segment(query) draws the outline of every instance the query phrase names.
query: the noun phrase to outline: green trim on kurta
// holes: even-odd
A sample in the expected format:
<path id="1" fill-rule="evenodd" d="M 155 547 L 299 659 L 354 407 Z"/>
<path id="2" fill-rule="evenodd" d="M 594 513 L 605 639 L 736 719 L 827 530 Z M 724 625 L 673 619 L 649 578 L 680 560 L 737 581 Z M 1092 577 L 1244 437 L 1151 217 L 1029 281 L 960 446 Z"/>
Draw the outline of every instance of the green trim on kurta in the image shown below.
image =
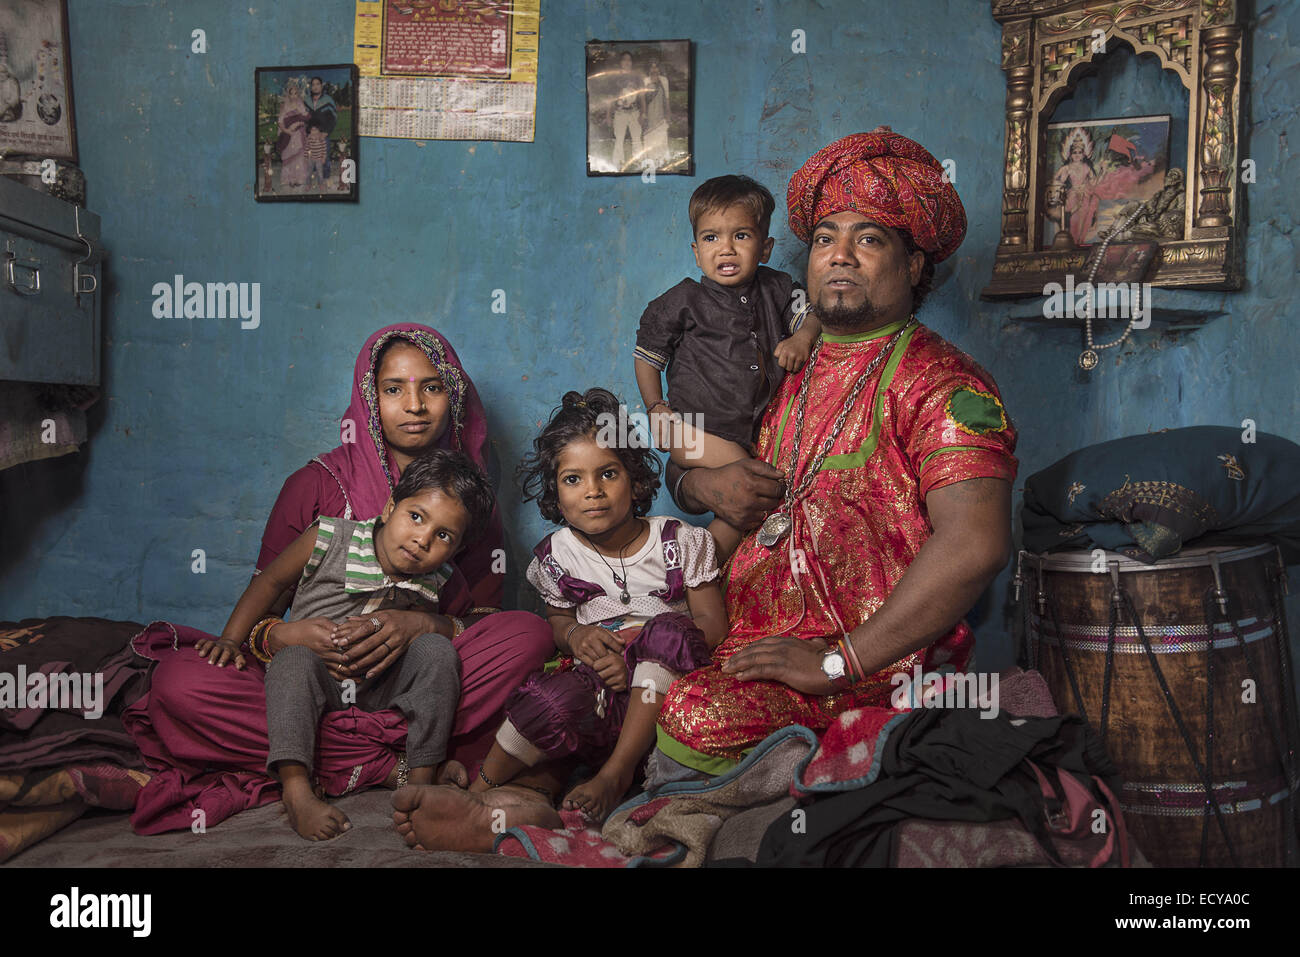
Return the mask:
<path id="1" fill-rule="evenodd" d="M 884 395 L 888 388 L 918 326 L 912 326 L 899 339 L 877 382 L 873 396 L 874 406 L 871 430 L 856 452 L 827 456 L 819 471 L 840 470 L 863 467 L 876 448 L 883 419 L 883 407 Z"/>
<path id="2" fill-rule="evenodd" d="M 827 342 L 838 343 L 853 343 L 873 340 L 891 335 L 903 327 L 908 322 L 913 318 L 910 316 L 902 320 L 861 333 L 848 335 L 834 335 L 823 332 L 822 339 Z"/>
<path id="3" fill-rule="evenodd" d="M 714 777 L 725 773 L 741 763 L 733 759 L 704 754 L 695 750 L 671 737 L 663 728 L 656 725 L 657 746 L 666 756 L 679 764 L 708 774 Z"/>
<path id="4" fill-rule="evenodd" d="M 779 423 L 777 435 L 768 464 L 774 467 L 782 445 L 785 427 L 792 407 L 794 403 L 793 396 L 787 403 L 783 410 Z"/>
<path id="5" fill-rule="evenodd" d="M 947 452 L 964 451 L 985 451 L 985 447 L 967 446 L 951 446 L 937 449 L 928 454 L 921 462 L 920 468 L 924 469 L 927 463 L 934 457 Z"/>
<path id="6" fill-rule="evenodd" d="M 861 467 L 875 449 L 883 411 L 883 400 L 877 402 L 871 433 L 863 443 L 858 452 L 827 457 L 819 471 Z M 823 341 L 837 343 L 853 343 L 873 340 L 892 335 L 912 320 L 908 318 L 865 333 L 854 335 L 836 336 L 822 333 Z M 881 385 L 887 386 L 892 380 L 906 347 L 918 326 L 914 326 L 901 336 L 877 383 L 877 395 L 880 394 Z M 783 409 L 771 455 L 767 463 L 774 466 L 782 448 L 786 424 L 795 401 L 793 396 Z"/>

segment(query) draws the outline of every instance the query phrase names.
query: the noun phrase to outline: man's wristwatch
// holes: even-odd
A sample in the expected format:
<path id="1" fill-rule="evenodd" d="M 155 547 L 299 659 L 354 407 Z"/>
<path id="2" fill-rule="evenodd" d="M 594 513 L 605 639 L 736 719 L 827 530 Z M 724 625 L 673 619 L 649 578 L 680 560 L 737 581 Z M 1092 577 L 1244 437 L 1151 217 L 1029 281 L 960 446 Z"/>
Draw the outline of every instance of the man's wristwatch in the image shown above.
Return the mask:
<path id="1" fill-rule="evenodd" d="M 823 656 L 821 666 L 824 673 L 836 691 L 843 691 L 853 686 L 854 682 L 849 675 L 845 656 L 838 643 L 828 650 Z"/>

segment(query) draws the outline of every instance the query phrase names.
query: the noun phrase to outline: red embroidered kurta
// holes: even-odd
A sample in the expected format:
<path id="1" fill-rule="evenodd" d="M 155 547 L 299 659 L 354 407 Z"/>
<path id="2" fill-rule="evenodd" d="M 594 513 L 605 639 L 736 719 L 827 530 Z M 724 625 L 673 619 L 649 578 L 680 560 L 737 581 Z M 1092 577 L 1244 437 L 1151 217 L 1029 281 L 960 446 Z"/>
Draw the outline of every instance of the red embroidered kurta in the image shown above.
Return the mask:
<path id="1" fill-rule="evenodd" d="M 909 327 L 865 386 L 815 480 L 794 507 L 792 532 L 770 551 L 749 534 L 738 548 L 727 569 L 726 602 L 731 626 L 710 667 L 689 674 L 671 686 L 659 719 L 659 745 L 671 759 L 718 774 L 774 730 L 797 722 L 820 732 L 844 711 L 867 705 L 889 705 L 893 673 L 948 664 L 965 669 L 974 643 L 965 621 L 923 650 L 910 655 L 843 693 L 827 696 L 806 695 L 776 681 L 745 682 L 720 672 L 720 664 L 745 645 L 774 634 L 834 641 L 864 622 L 884 603 L 932 532 L 924 498 L 933 489 L 977 477 L 1015 478 L 1015 431 L 1004 412 L 994 380 L 971 358 L 922 325 Z M 792 461 L 798 393 L 807 370 L 787 378 L 764 418 L 758 441 L 759 457 L 778 466 L 797 483 L 824 441 L 860 374 L 903 323 L 855 336 L 825 336 L 813 370 L 798 463 Z"/>

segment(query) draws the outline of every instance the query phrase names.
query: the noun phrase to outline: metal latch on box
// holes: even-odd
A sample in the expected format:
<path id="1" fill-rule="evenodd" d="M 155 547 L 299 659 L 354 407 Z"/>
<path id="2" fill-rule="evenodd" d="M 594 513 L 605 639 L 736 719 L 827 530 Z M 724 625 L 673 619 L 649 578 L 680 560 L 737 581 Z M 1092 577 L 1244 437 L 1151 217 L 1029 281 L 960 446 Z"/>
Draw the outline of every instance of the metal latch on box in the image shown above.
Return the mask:
<path id="1" fill-rule="evenodd" d="M 40 260 L 28 258 L 19 258 L 11 240 L 5 251 L 5 279 L 10 288 L 20 295 L 34 296 L 40 294 L 40 272 L 41 264 Z"/>
<path id="2" fill-rule="evenodd" d="M 79 207 L 75 208 L 77 238 L 81 240 L 86 247 L 87 251 L 86 257 L 74 265 L 74 289 L 77 296 L 93 294 L 97 290 L 98 280 L 92 269 L 83 271 L 82 267 L 93 257 L 94 247 L 82 232 L 80 218 L 82 210 Z"/>

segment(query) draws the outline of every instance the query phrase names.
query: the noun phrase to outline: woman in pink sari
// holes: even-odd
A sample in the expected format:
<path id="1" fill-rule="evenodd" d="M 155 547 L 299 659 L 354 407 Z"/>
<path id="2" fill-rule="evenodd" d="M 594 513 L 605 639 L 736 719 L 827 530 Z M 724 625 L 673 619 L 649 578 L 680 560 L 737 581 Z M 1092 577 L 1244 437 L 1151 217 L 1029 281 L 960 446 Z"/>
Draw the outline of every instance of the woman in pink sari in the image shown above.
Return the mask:
<path id="1" fill-rule="evenodd" d="M 310 116 L 296 80 L 289 80 L 286 84 L 278 117 L 278 128 L 280 132 L 277 144 L 281 159 L 281 185 L 301 186 L 307 179 L 309 163 L 306 151 L 306 124 Z"/>
<path id="2" fill-rule="evenodd" d="M 433 446 L 461 450 L 483 467 L 488 428 L 482 402 L 449 343 L 429 327 L 403 323 L 383 329 L 369 337 L 356 361 L 351 403 L 341 422 L 342 445 L 305 465 L 286 480 L 266 526 L 256 568 L 263 569 L 320 515 L 362 520 L 379 515 L 404 466 Z M 183 626 L 155 623 L 134 639 L 136 652 L 155 661 L 149 693 L 129 709 L 123 720 L 155 775 L 140 795 L 131 821 L 139 834 L 190 827 L 200 810 L 207 826 L 239 811 L 279 799 L 279 784 L 265 773 L 267 742 L 263 666 L 255 660 L 242 670 L 212 667 L 192 646 L 209 635 Z M 456 572 L 439 593 L 439 614 L 389 609 L 344 623 L 349 664 L 358 675 L 390 666 L 415 636 L 434 631 L 447 634 L 451 621 L 459 620 L 465 628 L 452 639 L 462 663 L 461 697 L 448 753 L 474 773 L 491 746 L 506 697 L 555 652 L 549 625 L 527 612 L 501 612 L 503 537 L 499 514 L 494 514 L 486 535 L 455 558 Z M 325 714 L 319 730 L 318 779 L 327 793 L 336 795 L 398 780 L 396 768 L 405 738 L 405 719 L 395 711 L 369 713 L 351 708 Z M 289 606 L 293 594 L 284 594 L 279 605 Z"/>

